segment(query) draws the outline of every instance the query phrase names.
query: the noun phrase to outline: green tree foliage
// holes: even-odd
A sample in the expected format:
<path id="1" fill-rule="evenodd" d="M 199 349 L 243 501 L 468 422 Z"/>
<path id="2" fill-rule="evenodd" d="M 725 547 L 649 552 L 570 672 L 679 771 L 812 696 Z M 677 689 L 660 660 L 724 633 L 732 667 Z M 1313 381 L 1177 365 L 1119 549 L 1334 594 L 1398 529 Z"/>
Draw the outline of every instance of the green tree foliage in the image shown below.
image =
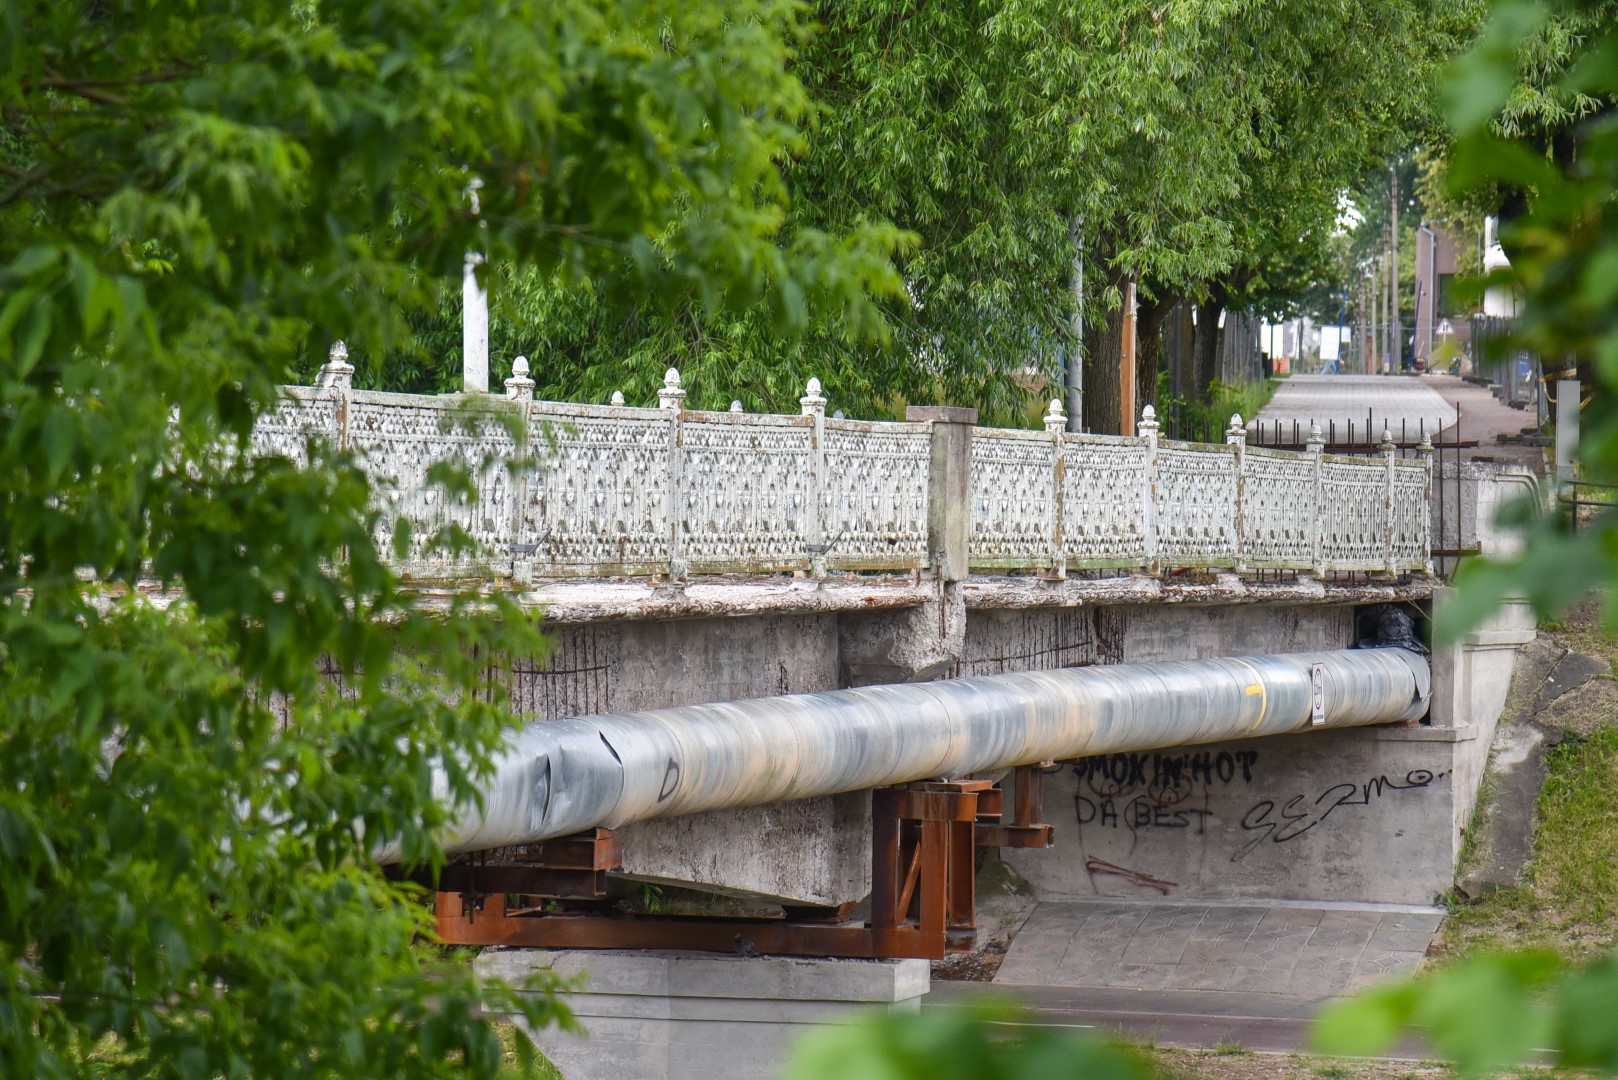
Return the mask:
<path id="1" fill-rule="evenodd" d="M 372 490 L 354 461 L 315 445 L 309 469 L 242 453 L 256 416 L 338 336 L 378 355 L 409 340 L 405 315 L 459 275 L 468 249 L 615 289 L 769 307 L 787 325 L 823 304 L 854 328 L 879 316 L 866 290 L 899 287 L 886 262 L 892 232 L 783 232 L 787 193 L 778 164 L 800 147 L 805 91 L 784 65 L 804 26 L 796 6 L 782 2 L 483 0 L 243 0 L 226 6 L 167 0 L 20 0 L 0 7 L 0 866 L 0 1076 L 57 1077 L 103 1074 L 186 1077 L 493 1076 L 501 1055 L 464 964 L 426 980 L 412 940 L 426 928 L 422 907 L 369 864 L 375 845 L 391 841 L 417 864 L 437 858 L 432 836 L 451 810 L 432 790 L 435 770 L 462 802 L 510 722 L 489 659 L 542 649 L 532 618 L 500 596 L 468 586 L 445 618 L 422 615 L 373 540 Z M 543 995 L 524 1006 L 536 1023 L 555 1013 Z M 465 195 L 481 180 L 479 215 Z"/>
<path id="2" fill-rule="evenodd" d="M 881 415 L 907 399 L 975 404 L 997 422 L 1022 422 L 1027 376 L 1056 376 L 1059 352 L 1072 352 L 1073 259 L 1082 250 L 1087 268 L 1087 378 L 1096 429 L 1117 428 L 1118 301 L 1128 276 L 1143 282 L 1143 385 L 1155 386 L 1154 322 L 1179 298 L 1213 297 L 1209 326 L 1225 304 L 1264 303 L 1296 286 L 1298 253 L 1318 248 L 1334 220 L 1339 193 L 1419 113 L 1431 88 L 1430 74 L 1467 24 L 1468 3 L 1414 6 L 1387 0 L 1341 5 L 1206 0 L 1163 6 L 1058 0 L 918 5 L 888 0 L 817 5 L 818 32 L 798 47 L 793 65 L 816 107 L 814 122 L 784 168 L 792 226 L 857 237 L 887 221 L 914 236 L 911 246 L 890 235 L 907 289 L 882 304 L 891 339 L 873 342 L 863 327 L 833 318 L 787 334 L 768 308 L 735 315 L 699 303 L 623 302 L 592 285 L 509 264 L 498 269 L 492 349 L 501 363 L 528 354 L 542 395 L 600 401 L 619 388 L 633 401 L 650 401 L 666 365 L 680 366 L 697 406 L 790 409 L 809 375 L 821 376 L 834 403 L 858 415 Z M 457 368 L 459 296 L 446 290 L 439 313 L 419 323 L 426 361 L 397 356 L 379 374 L 385 385 L 451 389 Z"/>
<path id="3" fill-rule="evenodd" d="M 1495 13 L 1487 35 L 1456 76 L 1453 113 L 1461 134 L 1450 156 L 1450 180 L 1460 191 L 1520 192 L 1526 212 L 1502 227 L 1502 241 L 1512 249 L 1512 266 L 1497 273 L 1499 281 L 1521 290 L 1522 303 L 1513 342 L 1548 359 L 1585 360 L 1597 381 L 1597 392 L 1582 413 L 1580 456 L 1585 480 L 1610 483 L 1618 476 L 1618 420 L 1612 391 L 1618 387 L 1618 125 L 1618 34 L 1610 23 L 1585 39 L 1577 55 L 1568 59 L 1558 86 L 1545 95 L 1596 102 L 1561 138 L 1572 147 L 1568 161 L 1533 135 L 1508 136 L 1498 119 L 1520 96 L 1519 42 L 1538 42 L 1554 19 L 1538 4 L 1505 4 Z M 1493 609 L 1507 592 L 1525 593 L 1542 616 L 1556 613 L 1597 584 L 1618 578 L 1618 525 L 1610 511 L 1572 531 L 1566 515 L 1540 515 L 1519 506 L 1520 523 L 1535 533 L 1519 558 L 1469 567 L 1459 604 L 1451 605 L 1439 628 L 1453 636 Z M 1563 18 L 1604 10 L 1600 4 L 1556 10 Z M 1608 625 L 1618 625 L 1618 608 L 1608 603 Z"/>
<path id="4" fill-rule="evenodd" d="M 1220 309 L 1250 307 L 1269 314 L 1288 315 L 1328 291 L 1340 295 L 1343 274 L 1334 242 L 1345 193 L 1359 189 L 1388 156 L 1421 139 L 1434 128 L 1437 77 L 1444 62 L 1462 48 L 1476 28 L 1478 5 L 1465 0 L 1419 6 L 1380 1 L 1347 5 L 1286 4 L 1271 7 L 1266 17 L 1246 26 L 1227 76 L 1232 93 L 1250 102 L 1241 183 L 1232 203 L 1218 210 L 1236 222 L 1235 256 L 1229 267 L 1192 293 L 1199 298 L 1197 388 L 1212 379 L 1211 352 L 1217 345 L 1202 329 L 1216 325 Z M 1333 279 L 1334 288 L 1322 289 L 1324 276 Z M 1335 321 L 1341 308 L 1334 304 L 1329 316 Z"/>
<path id="5" fill-rule="evenodd" d="M 1514 263 L 1497 278 L 1520 289 L 1523 301 L 1514 341 L 1547 357 L 1590 358 L 1599 386 L 1584 416 L 1580 452 L 1586 478 L 1608 483 L 1618 476 L 1618 419 L 1612 405 L 1618 385 L 1618 124 L 1618 32 L 1604 3 L 1549 5 L 1513 2 L 1497 6 L 1481 41 L 1456 71 L 1451 83 L 1451 113 L 1459 135 L 1450 155 L 1449 178 L 1459 199 L 1487 192 L 1500 201 L 1518 200 L 1522 212 L 1501 231 Z M 1416 982 L 1392 986 L 1335 1008 L 1321 1020 L 1319 1046 L 1330 1051 L 1374 1052 L 1392 1043 L 1407 1026 L 1419 1026 L 1436 1047 L 1473 1075 L 1519 1063 L 1543 1048 L 1556 1052 L 1558 1064 L 1618 1075 L 1618 960 L 1609 957 L 1575 967 L 1545 953 L 1483 954 Z M 1610 510 L 1573 532 L 1565 515 L 1541 515 L 1525 505 L 1514 510 L 1530 537 L 1519 558 L 1468 567 L 1455 602 L 1442 609 L 1436 633 L 1451 639 L 1478 622 L 1508 593 L 1525 594 L 1541 617 L 1558 611 L 1596 586 L 1618 580 L 1618 518 Z M 1557 135 L 1545 140 L 1548 125 L 1518 125 L 1525 101 L 1555 113 Z M 1542 63 L 1547 42 L 1560 42 L 1555 64 Z M 1610 590 L 1605 622 L 1618 626 L 1618 610 Z"/>

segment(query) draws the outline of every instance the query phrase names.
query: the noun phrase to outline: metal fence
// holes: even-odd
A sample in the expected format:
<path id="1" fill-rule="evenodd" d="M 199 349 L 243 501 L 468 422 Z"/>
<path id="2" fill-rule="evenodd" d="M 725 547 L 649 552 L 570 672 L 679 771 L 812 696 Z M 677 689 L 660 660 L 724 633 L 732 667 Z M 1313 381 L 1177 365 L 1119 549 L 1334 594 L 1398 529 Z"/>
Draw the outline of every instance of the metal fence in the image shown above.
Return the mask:
<path id="1" fill-rule="evenodd" d="M 416 577 L 512 576 L 545 578 L 798 572 L 817 577 L 836 571 L 902 571 L 927 567 L 932 422 L 863 422 L 828 416 L 818 382 L 811 380 L 799 416 L 685 410 L 678 373 L 670 369 L 656 409 L 528 400 L 520 374 L 511 398 L 429 397 L 353 390 L 348 365 L 335 357 L 315 387 L 287 387 L 283 402 L 255 431 L 256 451 L 302 460 L 313 438 L 356 454 L 377 484 L 377 541 L 386 552 L 403 533 L 399 570 Z M 974 569 L 1065 574 L 1068 570 L 1201 568 L 1401 571 L 1428 567 L 1429 461 L 1380 454 L 1371 458 L 1247 447 L 1241 438 L 1210 444 L 1162 440 L 1149 408 L 1135 438 L 1070 434 L 1056 402 L 1043 432 L 975 427 L 972 438 L 970 563 Z M 472 497 L 453 496 L 432 474 L 442 464 L 458 465 L 472 481 Z M 472 541 L 467 551 L 447 552 L 439 542 L 447 529 Z"/>

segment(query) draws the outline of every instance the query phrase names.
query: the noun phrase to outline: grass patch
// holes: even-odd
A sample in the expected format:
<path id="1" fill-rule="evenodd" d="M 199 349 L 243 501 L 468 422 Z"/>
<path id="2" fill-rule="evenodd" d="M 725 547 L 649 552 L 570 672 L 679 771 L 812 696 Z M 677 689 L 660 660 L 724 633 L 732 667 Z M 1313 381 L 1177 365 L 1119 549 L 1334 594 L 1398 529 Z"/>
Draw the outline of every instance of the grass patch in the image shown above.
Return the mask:
<path id="1" fill-rule="evenodd" d="M 1454 906 L 1445 926 L 1441 951 L 1452 959 L 1481 948 L 1547 947 L 1571 959 L 1585 959 L 1618 945 L 1618 772 L 1618 716 L 1583 738 L 1570 734 L 1546 753 L 1547 781 L 1537 801 L 1534 855 L 1521 886 Z M 1572 606 L 1558 618 L 1543 620 L 1538 627 L 1548 644 L 1611 662 L 1618 661 L 1618 638 L 1601 624 L 1604 595 L 1598 593 Z M 1475 854 L 1472 841 L 1483 822 L 1481 816 L 1468 831 L 1463 858 Z M 1478 805 L 1487 806 L 1487 778 Z"/>
<path id="2" fill-rule="evenodd" d="M 1547 754 L 1548 778 L 1539 802 L 1542 842 L 1537 849 L 1532 883 L 1556 899 L 1561 910 L 1581 922 L 1606 923 L 1618 902 L 1618 728 L 1603 728 L 1584 740 L 1566 739 Z"/>
<path id="3" fill-rule="evenodd" d="M 1221 441 L 1233 414 L 1238 414 L 1246 421 L 1251 421 L 1272 397 L 1282 380 L 1273 378 L 1250 384 L 1228 384 L 1216 381 L 1210 389 L 1210 396 L 1207 402 L 1176 400 L 1169 395 L 1165 379 L 1159 386 L 1160 415 L 1167 416 L 1178 406 L 1182 426 L 1189 435 Z"/>
<path id="4" fill-rule="evenodd" d="M 1344 1059 L 1321 1058 L 1300 1053 L 1280 1054 L 1249 1051 L 1241 1054 L 1221 1054 L 1215 1049 L 1188 1049 L 1158 1048 L 1146 1055 L 1157 1075 L 1165 1080 L 1329 1080 L 1352 1077 L 1356 1080 L 1456 1080 L 1456 1073 L 1443 1063 L 1402 1060 Z"/>
<path id="5" fill-rule="evenodd" d="M 1446 931 L 1446 951 L 1455 956 L 1476 948 L 1546 947 L 1578 960 L 1618 945 L 1618 789 L 1618 728 L 1602 728 L 1585 740 L 1570 736 L 1547 753 L 1547 781 L 1539 799 L 1535 854 L 1524 886 L 1495 893 L 1472 904 L 1455 908 Z"/>
<path id="6" fill-rule="evenodd" d="M 502 1064 L 498 1075 L 501 1080 L 564 1080 L 561 1073 L 537 1048 L 533 1048 L 526 1035 L 513 1023 L 499 1023 L 496 1028 L 502 1051 Z M 529 1044 L 532 1059 L 530 1067 L 524 1069 L 520 1047 L 524 1042 Z"/>

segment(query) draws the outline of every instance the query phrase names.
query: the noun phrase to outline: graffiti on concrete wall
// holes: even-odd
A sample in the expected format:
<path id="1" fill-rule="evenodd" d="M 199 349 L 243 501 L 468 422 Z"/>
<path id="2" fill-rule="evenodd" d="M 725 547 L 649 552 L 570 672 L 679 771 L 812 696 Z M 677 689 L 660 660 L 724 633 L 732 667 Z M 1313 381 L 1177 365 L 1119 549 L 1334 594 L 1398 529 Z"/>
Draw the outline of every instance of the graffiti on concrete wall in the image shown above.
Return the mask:
<path id="1" fill-rule="evenodd" d="M 1168 894 L 1183 875 L 1164 868 L 1180 865 L 1185 857 L 1175 854 L 1186 843 L 1196 846 L 1190 863 L 1212 873 L 1209 856 L 1219 865 L 1238 864 L 1266 845 L 1283 845 L 1307 834 L 1333 831 L 1332 822 L 1349 820 L 1353 809 L 1380 801 L 1410 799 L 1450 775 L 1419 768 L 1392 775 L 1384 773 L 1329 776 L 1317 792 L 1289 790 L 1294 767 L 1289 756 L 1262 762 L 1260 750 L 1187 749 L 1115 754 L 1082 759 L 1074 763 L 1076 834 L 1084 872 L 1097 893 L 1124 887 Z M 1136 860 L 1137 851 L 1150 853 L 1150 861 L 1143 867 Z M 1143 848 L 1146 837 L 1160 837 Z"/>
<path id="2" fill-rule="evenodd" d="M 1094 857 L 1090 857 L 1085 860 L 1085 871 L 1090 875 L 1092 882 L 1098 877 L 1111 877 L 1116 878 L 1128 884 L 1155 891 L 1160 895 L 1168 895 L 1174 888 L 1178 887 L 1178 883 L 1110 863 Z"/>
<path id="3" fill-rule="evenodd" d="M 1177 753 L 1123 753 L 1079 760 L 1074 767 L 1080 786 L 1075 799 L 1078 824 L 1133 831 L 1149 829 L 1189 830 L 1205 836 L 1208 821 L 1213 815 L 1207 797 L 1209 787 L 1251 783 L 1259 752 L 1245 751 L 1196 751 Z M 1203 805 L 1196 805 L 1193 800 L 1200 790 Z"/>
<path id="4" fill-rule="evenodd" d="M 1449 773 L 1417 769 L 1407 772 L 1400 780 L 1380 775 L 1359 783 L 1345 782 L 1328 787 L 1312 800 L 1305 795 L 1294 796 L 1281 805 L 1271 799 L 1263 799 L 1253 804 L 1240 820 L 1241 828 L 1256 835 L 1231 855 L 1231 862 L 1240 861 L 1255 848 L 1267 842 L 1281 844 L 1307 833 L 1323 823 L 1339 808 L 1368 806 L 1373 800 L 1425 789 Z"/>

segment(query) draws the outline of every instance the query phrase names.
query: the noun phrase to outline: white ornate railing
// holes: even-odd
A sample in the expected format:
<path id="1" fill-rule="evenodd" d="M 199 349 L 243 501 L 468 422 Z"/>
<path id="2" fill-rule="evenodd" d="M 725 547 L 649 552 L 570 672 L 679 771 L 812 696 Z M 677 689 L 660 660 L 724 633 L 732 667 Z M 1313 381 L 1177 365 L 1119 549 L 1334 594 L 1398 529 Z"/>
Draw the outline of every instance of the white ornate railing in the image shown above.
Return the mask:
<path id="1" fill-rule="evenodd" d="M 977 429 L 973 435 L 971 565 L 976 569 L 1035 568 L 1060 575 L 1069 570 L 1110 567 L 1169 568 L 1299 569 L 1319 572 L 1426 570 L 1430 564 L 1429 447 L 1415 460 L 1400 459 L 1389 433 L 1375 457 L 1326 455 L 1318 430 L 1304 453 L 1245 446 L 1246 431 L 1237 415 L 1223 446 L 1161 440 L 1151 407 L 1144 410 L 1138 437 L 1110 437 L 1066 433 L 1060 402 L 1052 401 L 1043 432 Z"/>
<path id="2" fill-rule="evenodd" d="M 929 564 L 928 507 L 933 422 L 856 422 L 828 416 L 818 382 L 812 379 L 797 416 L 687 411 L 677 372 L 669 370 L 657 408 L 587 405 L 534 401 L 525 360 L 507 383 L 509 398 L 416 396 L 353 390 L 347 357 L 336 348 L 315 387 L 288 387 L 283 402 L 254 432 L 258 452 L 304 460 L 310 439 L 322 439 L 359 457 L 378 486 L 377 540 L 389 551 L 402 523 L 407 534 L 399 569 L 413 576 L 586 577 L 918 569 Z M 1135 438 L 1069 434 L 1055 402 L 1044 432 L 974 428 L 971 443 L 970 565 L 976 569 L 1035 570 L 1054 575 L 1087 568 L 1276 568 L 1390 571 L 1427 568 L 1429 562 L 1428 459 L 1400 460 L 1388 440 L 1381 456 L 1326 456 L 1317 438 L 1305 454 L 1247 447 L 1238 422 L 1224 446 L 1161 441 L 1149 409 Z M 459 465 L 472 482 L 473 497 L 451 496 L 431 475 L 440 463 Z M 470 539 L 469 549 L 451 554 L 433 540 L 450 526 Z"/>

